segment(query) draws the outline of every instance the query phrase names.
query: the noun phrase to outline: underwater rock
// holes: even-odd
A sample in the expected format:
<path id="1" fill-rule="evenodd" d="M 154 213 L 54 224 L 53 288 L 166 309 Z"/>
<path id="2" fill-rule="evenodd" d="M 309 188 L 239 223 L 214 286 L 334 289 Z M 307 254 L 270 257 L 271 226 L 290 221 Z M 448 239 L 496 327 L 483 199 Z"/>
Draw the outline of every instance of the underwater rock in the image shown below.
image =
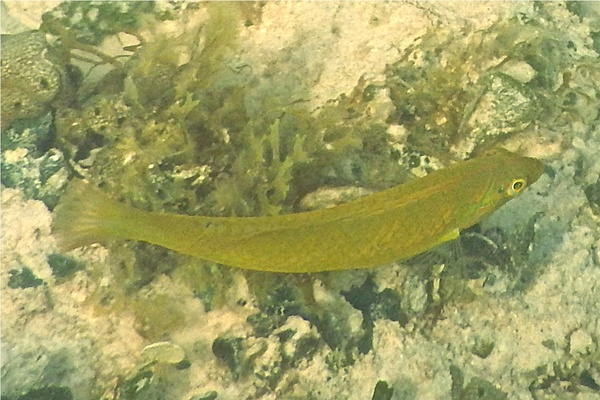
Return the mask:
<path id="1" fill-rule="evenodd" d="M 161 342 L 157 342 L 147 346 L 141 352 L 142 356 L 149 362 L 158 362 L 170 364 L 177 364 L 185 359 L 185 352 L 180 346 L 168 341 L 163 341 Z"/>
<path id="2" fill-rule="evenodd" d="M 17 148 L 17 149 L 3 151 L 0 163 L 0 169 L 3 178 L 2 182 L 5 186 L 22 190 L 26 197 L 43 201 L 50 208 L 54 207 L 58 201 L 59 195 L 62 189 L 67 182 L 68 173 L 66 162 L 62 153 L 56 149 L 51 149 L 40 157 L 35 157 L 34 153 L 25 148 Z"/>
<path id="3" fill-rule="evenodd" d="M 471 150 L 482 143 L 495 141 L 512 133 L 522 131 L 536 120 L 540 112 L 540 107 L 534 93 L 518 80 L 506 74 L 496 73 L 482 79 L 480 96 L 475 96 L 475 103 L 472 112 L 467 114 L 464 125 L 459 128 L 466 140 L 460 144 L 459 148 L 465 147 Z"/>
<path id="4" fill-rule="evenodd" d="M 307 211 L 333 207 L 333 206 L 345 203 L 370 194 L 374 191 L 361 187 L 345 186 L 343 187 L 326 187 L 320 188 L 304 196 L 299 203 L 299 209 L 302 211 Z"/>

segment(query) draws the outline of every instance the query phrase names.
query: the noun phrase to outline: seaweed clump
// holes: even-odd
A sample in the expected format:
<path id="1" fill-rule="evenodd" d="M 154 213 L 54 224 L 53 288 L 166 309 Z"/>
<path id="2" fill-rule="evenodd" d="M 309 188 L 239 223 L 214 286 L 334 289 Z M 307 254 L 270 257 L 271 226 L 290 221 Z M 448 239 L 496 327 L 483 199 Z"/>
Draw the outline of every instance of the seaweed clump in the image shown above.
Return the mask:
<path id="1" fill-rule="evenodd" d="M 555 26 L 542 21 L 558 21 L 566 17 L 554 15 L 560 12 L 560 6 L 538 3 L 540 18 L 532 18 L 524 14 L 519 14 L 507 20 L 498 22 L 484 30 L 460 32 L 442 29 L 431 30 L 405 51 L 398 61 L 388 66 L 386 83 L 396 110 L 387 121 L 400 127 L 408 134 L 401 150 L 408 155 L 427 155 L 447 161 L 448 150 L 462 158 L 473 152 L 477 153 L 504 141 L 518 133 L 530 130 L 558 132 L 558 127 L 593 120 L 597 114 L 598 99 L 593 95 L 597 90 L 597 68 L 592 67 L 597 61 L 597 55 L 586 46 L 587 32 L 571 31 L 570 26 Z"/>
<path id="2" fill-rule="evenodd" d="M 396 161 L 386 143 L 385 115 L 378 120 L 364 118 L 370 102 L 363 100 L 359 89 L 350 97 L 343 96 L 316 111 L 308 110 L 283 82 L 253 75 L 251 62 L 238 59 L 240 29 L 245 29 L 247 10 L 235 4 L 210 3 L 202 10 L 188 10 L 180 15 L 180 20 L 187 25 L 182 32 L 157 32 L 150 38 L 144 39 L 131 57 L 120 68 L 122 92 L 104 93 L 101 85 L 77 107 L 59 110 L 56 120 L 58 138 L 69 155 L 76 171 L 111 193 L 120 195 L 138 207 L 192 214 L 233 215 L 270 215 L 292 211 L 301 196 L 331 180 L 341 183 L 367 182 L 378 174 L 364 175 L 373 166 Z M 393 172 L 387 172 L 387 182 L 379 182 L 380 186 L 391 186 Z"/>

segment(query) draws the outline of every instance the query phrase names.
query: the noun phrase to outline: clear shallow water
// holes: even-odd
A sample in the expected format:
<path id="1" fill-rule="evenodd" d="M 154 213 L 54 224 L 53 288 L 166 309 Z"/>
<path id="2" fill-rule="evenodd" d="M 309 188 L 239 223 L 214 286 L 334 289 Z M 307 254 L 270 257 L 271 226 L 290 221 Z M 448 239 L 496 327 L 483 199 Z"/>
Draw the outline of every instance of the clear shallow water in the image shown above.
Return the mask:
<path id="1" fill-rule="evenodd" d="M 598 394 L 598 263 L 597 196 L 598 188 L 597 72 L 597 14 L 593 4 L 472 4 L 466 9 L 452 3 L 397 4 L 359 3 L 350 5 L 311 3 L 289 6 L 270 3 L 264 6 L 195 7 L 165 15 L 145 5 L 119 11 L 118 24 L 101 29 L 92 23 L 108 12 L 64 8 L 61 23 L 76 35 L 70 49 L 89 58 L 59 57 L 57 71 L 69 70 L 59 61 L 76 63 L 84 80 L 73 87 L 62 85 L 52 102 L 42 104 L 43 118 L 33 113 L 3 129 L 3 291 L 3 395 L 17 398 L 28 393 L 87 399 L 113 392 L 124 398 L 470 398 L 483 391 L 488 398 L 591 398 Z M 295 211 L 296 200 L 322 186 L 356 186 L 379 190 L 459 159 L 474 150 L 498 144 L 545 160 L 546 172 L 533 189 L 463 236 L 459 248 L 410 263 L 362 271 L 295 276 L 249 273 L 179 256 L 151 246 L 117 242 L 64 254 L 56 249 L 50 231 L 51 210 L 74 170 L 113 195 L 145 209 L 212 215 L 252 215 Z M 148 43 L 139 47 L 130 36 L 111 37 L 122 31 L 141 33 Z M 211 37 L 222 38 L 213 48 L 202 42 Z"/>

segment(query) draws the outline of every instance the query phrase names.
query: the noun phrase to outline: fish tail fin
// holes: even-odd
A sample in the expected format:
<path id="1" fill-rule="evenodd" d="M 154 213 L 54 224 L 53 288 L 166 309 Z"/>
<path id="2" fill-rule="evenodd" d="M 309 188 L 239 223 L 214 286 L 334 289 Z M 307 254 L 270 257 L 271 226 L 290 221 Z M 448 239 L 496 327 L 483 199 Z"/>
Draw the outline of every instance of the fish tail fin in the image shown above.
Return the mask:
<path id="1" fill-rule="evenodd" d="M 125 204 L 116 201 L 109 198 L 97 188 L 81 180 L 75 180 L 68 184 L 66 192 L 62 196 L 58 205 L 54 211 L 52 229 L 60 250 L 65 251 L 90 244 L 102 242 L 109 238 L 116 237 L 127 237 L 123 233 L 126 228 L 126 222 L 135 214 L 134 209 Z"/>

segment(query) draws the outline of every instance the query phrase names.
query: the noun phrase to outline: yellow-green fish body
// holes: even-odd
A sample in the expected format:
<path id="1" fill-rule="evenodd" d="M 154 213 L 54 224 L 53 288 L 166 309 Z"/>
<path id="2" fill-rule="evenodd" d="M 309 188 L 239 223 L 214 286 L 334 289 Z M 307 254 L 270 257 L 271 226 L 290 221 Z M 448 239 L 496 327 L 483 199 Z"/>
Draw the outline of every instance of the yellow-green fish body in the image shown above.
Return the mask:
<path id="1" fill-rule="evenodd" d="M 542 163 L 536 159 L 520 156 L 499 148 L 487 155 L 458 163 L 407 183 L 332 208 L 294 214 L 264 217 L 220 217 L 190 216 L 145 212 L 108 199 L 83 182 L 73 183 L 57 208 L 54 227 L 61 246 L 66 249 L 101 241 L 107 238 L 133 239 L 152 243 L 183 253 L 226 265 L 255 270 L 292 273 L 301 273 L 374 267 L 383 264 L 409 258 L 458 236 L 460 230 L 470 227 L 505 203 L 538 179 L 542 172 Z"/>

